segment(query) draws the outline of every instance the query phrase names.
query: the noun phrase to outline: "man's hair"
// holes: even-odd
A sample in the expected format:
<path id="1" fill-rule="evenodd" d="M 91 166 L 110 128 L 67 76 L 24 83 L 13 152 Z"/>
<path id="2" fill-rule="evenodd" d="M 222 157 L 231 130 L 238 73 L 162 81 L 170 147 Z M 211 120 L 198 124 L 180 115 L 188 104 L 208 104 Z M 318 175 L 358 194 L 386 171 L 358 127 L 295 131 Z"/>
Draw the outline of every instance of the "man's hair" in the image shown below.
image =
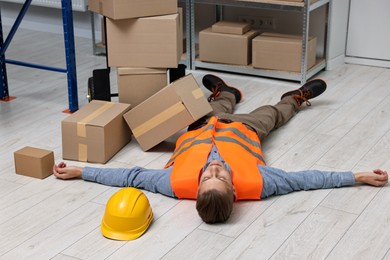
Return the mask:
<path id="1" fill-rule="evenodd" d="M 225 192 L 217 191 L 219 190 L 212 189 L 199 194 L 198 194 L 197 198 L 196 207 L 199 215 L 205 223 L 211 224 L 220 222 L 224 222 L 230 217 L 233 207 L 233 203 L 235 199 L 234 193 L 229 191 Z"/>

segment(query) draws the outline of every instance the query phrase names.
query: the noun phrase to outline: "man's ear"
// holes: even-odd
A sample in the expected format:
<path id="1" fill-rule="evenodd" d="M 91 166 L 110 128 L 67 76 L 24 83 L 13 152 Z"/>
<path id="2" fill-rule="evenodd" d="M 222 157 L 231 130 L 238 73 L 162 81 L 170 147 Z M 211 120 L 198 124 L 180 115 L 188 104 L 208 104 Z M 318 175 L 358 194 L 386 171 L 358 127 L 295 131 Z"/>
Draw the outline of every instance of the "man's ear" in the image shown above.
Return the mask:
<path id="1" fill-rule="evenodd" d="M 198 177 L 198 187 L 199 189 L 200 180 L 203 173 L 203 170 L 200 170 Z"/>
<path id="2" fill-rule="evenodd" d="M 200 183 L 198 183 L 197 192 L 196 196 L 198 197 L 200 194 L 200 187 L 201 189 L 200 185 L 201 187 Z"/>
<path id="3" fill-rule="evenodd" d="M 232 188 L 234 196 L 234 201 L 236 201 L 237 196 L 235 187 L 233 184 Z"/>

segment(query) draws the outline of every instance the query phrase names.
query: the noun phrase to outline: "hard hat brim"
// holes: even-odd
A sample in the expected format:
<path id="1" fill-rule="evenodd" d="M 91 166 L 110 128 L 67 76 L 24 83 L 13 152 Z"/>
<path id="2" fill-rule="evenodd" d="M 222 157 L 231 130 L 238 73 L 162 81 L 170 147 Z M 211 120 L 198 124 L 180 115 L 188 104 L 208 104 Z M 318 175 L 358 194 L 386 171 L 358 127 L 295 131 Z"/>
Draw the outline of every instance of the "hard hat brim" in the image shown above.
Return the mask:
<path id="1" fill-rule="evenodd" d="M 135 230 L 121 231 L 115 230 L 105 223 L 104 218 L 103 218 L 101 226 L 101 231 L 104 237 L 115 240 L 134 240 L 138 238 L 143 234 L 145 233 L 151 223 L 153 219 L 153 212 L 150 212 L 150 214 L 146 222 L 139 228 Z"/>

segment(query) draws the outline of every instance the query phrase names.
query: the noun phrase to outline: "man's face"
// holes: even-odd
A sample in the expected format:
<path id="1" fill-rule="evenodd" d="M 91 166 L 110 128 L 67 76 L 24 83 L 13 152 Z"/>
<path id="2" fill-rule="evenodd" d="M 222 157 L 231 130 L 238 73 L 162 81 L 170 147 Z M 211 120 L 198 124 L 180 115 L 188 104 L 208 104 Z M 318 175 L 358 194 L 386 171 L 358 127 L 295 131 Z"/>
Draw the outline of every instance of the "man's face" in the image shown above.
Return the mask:
<path id="1" fill-rule="evenodd" d="M 203 172 L 200 178 L 199 183 L 198 193 L 202 193 L 206 191 L 214 189 L 220 191 L 225 192 L 230 189 L 230 190 L 234 190 L 234 187 L 232 183 L 232 179 L 230 174 L 221 161 L 213 160 Z"/>

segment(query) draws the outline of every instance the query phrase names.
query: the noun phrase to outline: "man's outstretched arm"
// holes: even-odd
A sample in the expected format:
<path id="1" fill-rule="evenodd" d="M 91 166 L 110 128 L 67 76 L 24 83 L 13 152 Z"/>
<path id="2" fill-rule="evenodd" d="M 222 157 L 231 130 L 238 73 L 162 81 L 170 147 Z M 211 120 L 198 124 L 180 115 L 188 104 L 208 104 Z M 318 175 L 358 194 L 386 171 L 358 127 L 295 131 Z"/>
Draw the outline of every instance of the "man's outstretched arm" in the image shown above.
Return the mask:
<path id="1" fill-rule="evenodd" d="M 159 170 L 146 169 L 141 167 L 125 168 L 100 168 L 86 167 L 68 166 L 63 162 L 53 166 L 53 173 L 57 178 L 66 180 L 67 179 L 81 178 L 85 180 L 99 183 L 104 185 L 120 187 L 134 187 L 161 194 L 171 197 L 175 197 L 170 182 L 171 169 L 170 168 Z"/>
<path id="2" fill-rule="evenodd" d="M 263 189 L 261 198 L 265 198 L 274 195 L 283 195 L 295 191 L 334 188 L 346 186 L 351 186 L 357 183 L 362 183 L 377 186 L 384 186 L 388 181 L 388 173 L 385 171 L 377 169 L 371 172 L 360 172 L 354 173 L 349 171 L 345 172 L 327 171 L 310 170 L 295 172 L 286 172 L 280 169 L 267 166 L 261 166 L 260 168 L 263 178 Z"/>

